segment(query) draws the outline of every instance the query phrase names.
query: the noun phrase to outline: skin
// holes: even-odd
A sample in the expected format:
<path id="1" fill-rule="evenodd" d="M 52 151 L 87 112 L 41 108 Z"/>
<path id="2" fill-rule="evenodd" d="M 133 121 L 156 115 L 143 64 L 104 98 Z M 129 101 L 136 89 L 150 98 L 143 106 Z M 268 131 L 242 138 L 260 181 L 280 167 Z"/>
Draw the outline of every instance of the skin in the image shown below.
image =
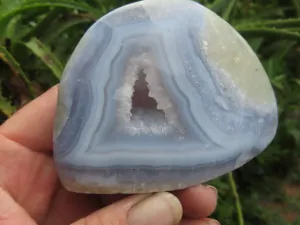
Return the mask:
<path id="1" fill-rule="evenodd" d="M 68 224 L 81 225 L 129 225 L 130 212 L 142 207 L 154 206 L 155 202 L 161 205 L 159 201 L 171 200 L 177 208 L 169 209 L 171 213 L 178 212 L 176 218 L 168 224 L 174 224 L 189 225 L 218 224 L 215 220 L 207 218 L 215 209 L 217 202 L 217 190 L 210 186 L 198 186 L 169 193 L 163 193 L 143 195 L 89 195 L 73 193 L 66 191 L 59 181 L 52 156 L 52 140 L 53 126 L 57 97 L 57 85 L 25 106 L 3 124 L 0 127 L 0 225 L 33 225 L 37 224 L 46 225 L 63 225 Z"/>

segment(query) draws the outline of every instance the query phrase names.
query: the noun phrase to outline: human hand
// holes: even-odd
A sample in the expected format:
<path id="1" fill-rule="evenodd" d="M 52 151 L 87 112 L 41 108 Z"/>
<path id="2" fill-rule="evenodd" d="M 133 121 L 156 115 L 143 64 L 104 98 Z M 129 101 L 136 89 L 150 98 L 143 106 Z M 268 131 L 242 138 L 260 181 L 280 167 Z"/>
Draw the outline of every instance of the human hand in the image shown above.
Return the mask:
<path id="1" fill-rule="evenodd" d="M 37 224 L 48 225 L 64 225 L 73 223 L 73 225 L 174 225 L 178 224 L 185 225 L 219 224 L 215 220 L 207 218 L 215 209 L 217 202 L 217 192 L 215 188 L 208 186 L 198 186 L 179 191 L 150 194 L 124 195 L 91 195 L 72 193 L 65 190 L 59 181 L 52 156 L 52 143 L 53 121 L 55 112 L 57 96 L 57 85 L 24 107 L 0 127 L 0 225 L 33 225 Z"/>

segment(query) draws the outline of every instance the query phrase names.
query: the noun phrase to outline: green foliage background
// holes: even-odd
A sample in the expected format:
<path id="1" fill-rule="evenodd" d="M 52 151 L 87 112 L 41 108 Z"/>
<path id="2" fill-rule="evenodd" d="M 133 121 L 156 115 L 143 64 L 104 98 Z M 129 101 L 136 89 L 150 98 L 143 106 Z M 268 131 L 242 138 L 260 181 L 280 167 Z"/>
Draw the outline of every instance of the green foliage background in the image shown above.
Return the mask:
<path id="1" fill-rule="evenodd" d="M 199 0 L 222 17 L 235 27 L 247 40 L 259 57 L 268 74 L 277 96 L 280 116 L 279 128 L 275 139 L 265 152 L 241 168 L 229 174 L 210 182 L 218 188 L 220 196 L 218 208 L 214 215 L 223 225 L 241 224 L 270 225 L 300 224 L 300 113 L 300 0 L 271 0 L 267 1 L 251 0 Z M 2 122 L 12 115 L 15 111 L 50 87 L 59 82 L 64 66 L 77 43 L 91 24 L 98 18 L 115 8 L 133 1 L 108 0 L 88 0 L 84 1 L 74 0 L 0 0 L 0 118 Z"/>

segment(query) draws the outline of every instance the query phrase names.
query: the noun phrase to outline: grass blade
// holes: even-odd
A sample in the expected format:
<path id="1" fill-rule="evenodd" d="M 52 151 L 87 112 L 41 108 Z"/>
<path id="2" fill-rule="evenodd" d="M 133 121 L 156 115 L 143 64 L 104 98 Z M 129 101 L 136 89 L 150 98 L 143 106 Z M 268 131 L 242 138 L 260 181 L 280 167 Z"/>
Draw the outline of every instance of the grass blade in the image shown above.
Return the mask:
<path id="1" fill-rule="evenodd" d="M 20 66 L 20 65 L 15 59 L 8 51 L 4 46 L 0 45 L 0 59 L 2 59 L 11 69 L 16 75 L 20 76 L 20 77 L 24 83 L 29 94 L 31 98 L 32 98 L 36 97 L 34 95 L 33 89 L 31 85 L 30 81 L 25 74 Z"/>
<path id="2" fill-rule="evenodd" d="M 63 70 L 63 66 L 59 60 L 56 57 L 50 50 L 50 49 L 39 40 L 36 38 L 32 38 L 31 40 L 23 44 L 34 53 L 37 57 L 41 59 L 45 64 L 52 72 L 58 81 L 59 80 L 60 80 Z"/>
<path id="3" fill-rule="evenodd" d="M 263 37 L 259 37 L 257 38 L 249 38 L 247 41 L 252 48 L 255 52 L 259 52 L 258 51 L 262 44 L 264 40 L 264 38 Z"/>
<path id="4" fill-rule="evenodd" d="M 52 25 L 43 36 L 43 39 L 45 43 L 49 43 L 67 30 L 74 26 L 85 23 L 90 23 L 91 21 L 91 19 L 85 18 L 72 18 L 66 21 L 60 21 Z"/>
<path id="5" fill-rule="evenodd" d="M 286 19 L 268 20 L 260 21 L 256 22 L 239 24 L 240 25 L 236 25 L 237 29 L 239 27 L 263 27 L 280 28 L 298 27 L 300 26 L 300 18 L 293 18 L 291 19 Z"/>
<path id="6" fill-rule="evenodd" d="M 9 117 L 16 111 L 16 107 L 7 99 L 2 96 L 0 92 L 0 110 L 5 116 Z"/>
<path id="7" fill-rule="evenodd" d="M 237 2 L 237 0 L 231 0 L 226 9 L 222 14 L 222 18 L 226 20 L 227 21 L 229 21 L 233 10 Z"/>
<path id="8" fill-rule="evenodd" d="M 62 11 L 61 8 L 56 8 L 47 13 L 47 14 L 43 20 L 39 23 L 22 37 L 24 39 L 28 39 L 31 37 L 36 36 L 34 37 L 39 37 L 44 33 L 45 29 L 45 28 L 49 27 L 50 24 L 58 17 L 60 12 Z"/>
<path id="9" fill-rule="evenodd" d="M 295 9 L 296 13 L 297 16 L 300 17 L 300 4 L 299 0 L 292 0 L 292 3 Z"/>
<path id="10" fill-rule="evenodd" d="M 208 8 L 218 14 L 219 14 L 223 11 L 225 6 L 227 5 L 229 0 L 216 0 L 210 5 L 208 5 Z"/>
<path id="11" fill-rule="evenodd" d="M 69 0 L 55 0 L 51 1 L 39 0 L 24 0 L 18 2 L 20 3 L 16 5 L 7 9 L 5 7 L 1 8 L 0 9 L 0 23 L 2 22 L 1 21 L 5 20 L 25 11 L 27 11 L 34 10 L 38 8 L 53 7 L 59 7 L 83 11 L 90 13 L 93 17 L 97 18 L 102 14 L 101 10 L 98 10 L 92 7 L 91 7 L 83 2 L 77 2 Z"/>
<path id="12" fill-rule="evenodd" d="M 300 40 L 300 34 L 296 32 L 293 32 L 288 30 L 272 28 L 251 28 L 244 27 L 246 28 L 239 27 L 241 28 L 236 27 L 237 31 L 241 33 L 243 35 L 251 37 L 269 37 L 278 39 L 282 38 L 285 39 L 296 40 Z"/>

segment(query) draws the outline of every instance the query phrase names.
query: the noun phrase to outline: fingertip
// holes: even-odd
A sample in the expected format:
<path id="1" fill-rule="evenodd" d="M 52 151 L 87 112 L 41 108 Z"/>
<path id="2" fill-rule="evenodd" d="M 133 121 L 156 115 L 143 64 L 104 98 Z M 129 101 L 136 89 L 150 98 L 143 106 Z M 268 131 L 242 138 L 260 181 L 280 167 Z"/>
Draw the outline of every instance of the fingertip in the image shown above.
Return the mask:
<path id="1" fill-rule="evenodd" d="M 187 219 L 183 219 L 180 224 L 181 225 L 220 225 L 220 224 L 217 220 L 208 218 L 204 218 L 206 219 L 197 220 Z"/>
<path id="2" fill-rule="evenodd" d="M 128 225 L 151 225 L 155 224 L 159 221 L 159 225 L 178 225 L 182 217 L 182 207 L 180 202 L 177 197 L 170 193 L 166 192 L 160 192 L 162 193 L 157 193 L 141 202 L 136 205 L 130 210 L 128 214 L 127 221 Z"/>
<path id="3" fill-rule="evenodd" d="M 211 186 L 197 185 L 199 186 L 194 186 L 186 189 L 174 192 L 175 195 L 177 196 L 181 203 L 183 207 L 183 213 L 185 217 L 190 218 L 198 219 L 201 218 L 205 218 L 212 214 L 215 210 L 217 205 L 217 200 L 218 196 L 216 188 Z"/>

